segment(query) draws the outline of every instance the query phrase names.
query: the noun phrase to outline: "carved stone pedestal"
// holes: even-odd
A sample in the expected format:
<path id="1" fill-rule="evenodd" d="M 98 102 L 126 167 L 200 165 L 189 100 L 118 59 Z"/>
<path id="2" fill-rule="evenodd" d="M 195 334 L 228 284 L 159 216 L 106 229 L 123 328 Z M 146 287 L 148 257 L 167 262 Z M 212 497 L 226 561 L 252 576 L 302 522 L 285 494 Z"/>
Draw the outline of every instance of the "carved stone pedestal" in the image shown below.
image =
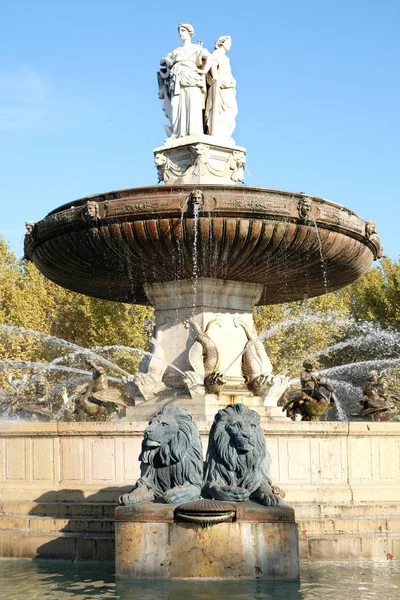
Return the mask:
<path id="1" fill-rule="evenodd" d="M 197 419 L 203 421 L 212 420 L 217 410 L 231 403 L 243 403 L 257 410 L 262 418 L 281 420 L 285 418 L 277 403 L 288 382 L 272 376 L 272 366 L 262 344 L 252 343 L 258 335 L 254 327 L 252 310 L 259 298 L 263 288 L 262 284 L 207 278 L 192 279 L 145 285 L 147 297 L 155 309 L 155 331 L 153 341 L 153 358 L 144 360 L 141 366 L 141 372 L 134 377 L 131 393 L 135 398 L 135 406 L 127 408 L 125 420 L 149 420 L 162 405 L 174 402 L 185 408 Z"/>
<path id="2" fill-rule="evenodd" d="M 263 398 L 252 396 L 248 393 L 240 393 L 229 395 L 223 393 L 219 396 L 212 394 L 205 394 L 195 399 L 188 394 L 176 392 L 175 395 L 171 392 L 158 393 L 159 394 L 151 400 L 126 408 L 123 417 L 120 413 L 120 420 L 127 422 L 147 422 L 165 405 L 173 403 L 187 410 L 197 422 L 207 423 L 211 423 L 217 411 L 225 407 L 229 404 L 238 403 L 242 403 L 254 410 L 259 414 L 262 426 L 266 426 L 269 421 L 291 421 L 286 416 L 281 407 L 276 406 L 276 401 L 269 401 L 269 396 Z"/>
<path id="3" fill-rule="evenodd" d="M 203 352 L 201 346 L 192 348 L 196 341 L 196 329 L 190 325 L 190 320 L 194 320 L 215 346 L 217 370 L 224 373 L 228 385 L 234 387 L 244 383 L 240 355 L 248 340 L 241 322 L 254 330 L 252 310 L 262 292 L 262 285 L 209 278 L 199 278 L 192 280 L 183 280 L 145 286 L 147 296 L 155 309 L 155 331 L 160 333 L 160 342 L 165 360 L 184 373 L 191 371 L 200 372 L 203 367 Z M 175 389 L 184 387 L 182 372 L 167 367 L 163 381 Z"/>
<path id="4" fill-rule="evenodd" d="M 226 184 L 231 185 L 239 182 L 244 183 L 244 172 L 246 161 L 246 149 L 229 142 L 207 135 L 200 135 L 169 140 L 165 142 L 164 146 L 156 148 L 154 152 L 155 163 L 158 171 L 158 180 L 168 185 L 175 184 Z"/>
<path id="5" fill-rule="evenodd" d="M 233 522 L 222 522 L 205 526 L 191 522 L 180 522 L 176 505 L 145 503 L 130 507 L 118 507 L 115 514 L 116 522 L 116 575 L 121 578 L 134 579 L 215 578 L 296 580 L 299 576 L 298 533 L 293 509 L 287 505 L 269 508 L 251 502 L 231 503 L 234 513 Z"/>

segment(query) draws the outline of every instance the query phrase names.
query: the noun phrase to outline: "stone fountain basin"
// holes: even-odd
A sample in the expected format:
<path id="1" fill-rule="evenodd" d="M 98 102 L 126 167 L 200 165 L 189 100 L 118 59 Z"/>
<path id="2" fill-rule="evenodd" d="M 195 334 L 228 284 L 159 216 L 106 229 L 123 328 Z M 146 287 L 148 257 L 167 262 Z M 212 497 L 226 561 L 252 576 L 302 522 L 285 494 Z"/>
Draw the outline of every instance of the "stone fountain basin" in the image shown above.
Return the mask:
<path id="1" fill-rule="evenodd" d="M 367 270 L 380 251 L 379 237 L 369 233 L 367 223 L 351 211 L 335 203 L 311 196 L 311 211 L 302 219 L 299 207 L 305 195 L 270 189 L 251 187 L 202 185 L 192 186 L 175 185 L 134 188 L 86 197 L 60 207 L 36 224 L 31 235 L 26 235 L 25 246 L 26 255 L 46 277 L 65 288 L 91 296 L 118 301 L 149 304 L 144 285 L 200 277 L 263 284 L 263 291 L 258 304 L 273 304 L 293 301 L 333 291 L 350 284 Z M 191 193 L 201 189 L 197 204 L 193 203 Z"/>

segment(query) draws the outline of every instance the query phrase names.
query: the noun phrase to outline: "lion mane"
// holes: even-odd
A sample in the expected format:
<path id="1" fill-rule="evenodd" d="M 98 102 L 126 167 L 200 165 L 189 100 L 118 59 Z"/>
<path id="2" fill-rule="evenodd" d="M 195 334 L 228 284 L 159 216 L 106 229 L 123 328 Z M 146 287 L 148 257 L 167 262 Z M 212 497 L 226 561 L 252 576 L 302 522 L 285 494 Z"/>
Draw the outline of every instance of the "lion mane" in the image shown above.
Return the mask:
<path id="1" fill-rule="evenodd" d="M 210 486 L 217 484 L 221 486 L 235 486 L 246 489 L 251 494 L 264 485 L 272 486 L 269 473 L 271 458 L 267 449 L 262 428 L 261 428 L 259 414 L 242 404 L 232 404 L 223 409 L 219 410 L 215 417 L 210 433 L 205 468 L 205 486 L 203 491 L 204 495 L 210 495 Z M 251 428 L 253 433 L 251 440 L 252 449 L 243 453 L 239 452 L 235 443 L 235 437 L 227 428 L 238 421 Z"/>
<path id="2" fill-rule="evenodd" d="M 171 404 L 164 407 L 158 412 L 157 416 L 167 415 L 175 420 L 178 430 L 175 436 L 167 442 L 155 448 L 147 447 L 145 438 L 142 443 L 142 451 L 139 457 L 141 464 L 141 476 L 135 487 L 142 484 L 154 492 L 154 497 L 161 497 L 167 491 L 175 487 L 190 484 L 197 486 L 201 489 L 203 473 L 202 444 L 197 426 L 191 415 L 184 409 L 176 405 Z"/>

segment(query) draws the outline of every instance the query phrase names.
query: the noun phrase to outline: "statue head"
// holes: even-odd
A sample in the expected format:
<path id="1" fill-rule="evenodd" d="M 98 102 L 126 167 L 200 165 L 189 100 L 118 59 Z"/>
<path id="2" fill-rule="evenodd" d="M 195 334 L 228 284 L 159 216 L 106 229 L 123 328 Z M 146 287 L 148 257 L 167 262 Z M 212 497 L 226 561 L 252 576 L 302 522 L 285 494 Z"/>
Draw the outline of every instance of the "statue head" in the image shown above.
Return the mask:
<path id="1" fill-rule="evenodd" d="M 303 363 L 303 367 L 306 371 L 310 371 L 310 372 L 318 368 L 318 363 L 316 359 L 305 359 Z"/>
<path id="2" fill-rule="evenodd" d="M 26 235 L 31 235 L 34 227 L 35 226 L 35 222 L 29 221 L 31 222 L 25 222 L 26 231 Z"/>
<path id="3" fill-rule="evenodd" d="M 188 23 L 180 23 L 178 26 L 178 32 L 180 36 L 182 41 L 183 41 L 189 37 L 192 38 L 194 35 L 194 30 L 193 26 Z"/>
<path id="4" fill-rule="evenodd" d="M 299 200 L 297 205 L 299 217 L 302 219 L 307 219 L 309 216 L 311 212 L 312 208 L 312 199 L 306 196 L 302 196 Z"/>
<path id="5" fill-rule="evenodd" d="M 231 36 L 229 35 L 224 35 L 222 36 L 221 36 L 216 40 L 214 45 L 215 49 L 221 48 L 222 47 L 227 51 L 229 51 L 231 47 L 232 43 Z"/>
<path id="6" fill-rule="evenodd" d="M 91 218 L 95 218 L 97 214 L 97 203 L 92 201 L 88 201 L 86 207 L 88 216 Z"/>

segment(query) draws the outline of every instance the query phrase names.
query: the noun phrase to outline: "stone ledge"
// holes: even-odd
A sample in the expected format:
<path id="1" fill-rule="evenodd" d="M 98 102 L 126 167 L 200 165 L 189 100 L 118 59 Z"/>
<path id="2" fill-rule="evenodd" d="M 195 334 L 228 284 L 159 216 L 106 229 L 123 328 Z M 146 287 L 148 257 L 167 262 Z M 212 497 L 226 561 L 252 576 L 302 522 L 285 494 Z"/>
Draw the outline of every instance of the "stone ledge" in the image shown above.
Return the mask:
<path id="1" fill-rule="evenodd" d="M 255 502 L 247 501 L 245 502 L 229 502 L 235 509 L 236 514 L 234 520 L 236 522 L 258 522 L 262 523 L 295 522 L 295 517 L 294 509 L 286 503 L 276 507 L 267 507 Z M 173 522 L 175 509 L 182 505 L 174 505 L 156 502 L 144 502 L 129 506 L 118 506 L 115 510 L 115 520 L 123 522 Z"/>
<path id="2" fill-rule="evenodd" d="M 31 434 L 42 437 L 67 436 L 94 436 L 98 437 L 121 436 L 141 437 L 148 421 L 142 421 L 130 422 L 120 421 L 100 423 L 102 422 L 84 423 L 77 422 L 25 423 L 19 422 L 1 423 L 0 428 L 0 437 L 21 437 Z M 357 422 L 304 422 L 273 421 L 264 423 L 264 432 L 267 437 L 283 435 L 288 436 L 312 437 L 337 436 L 360 436 L 364 437 L 379 436 L 400 436 L 400 423 Z M 200 421 L 198 425 L 201 434 L 207 434 L 213 421 Z"/>

